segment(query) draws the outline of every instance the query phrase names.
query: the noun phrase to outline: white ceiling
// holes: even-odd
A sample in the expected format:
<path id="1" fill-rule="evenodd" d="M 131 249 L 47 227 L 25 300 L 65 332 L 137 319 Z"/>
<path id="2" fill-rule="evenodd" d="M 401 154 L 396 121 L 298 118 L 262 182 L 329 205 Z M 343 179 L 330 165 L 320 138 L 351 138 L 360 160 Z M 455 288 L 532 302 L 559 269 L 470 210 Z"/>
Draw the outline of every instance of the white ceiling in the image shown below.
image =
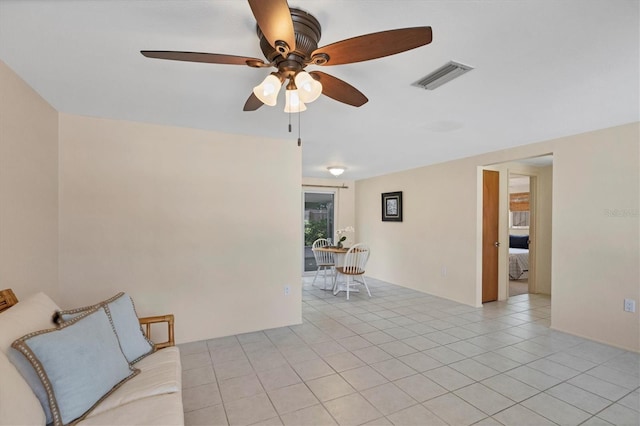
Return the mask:
<path id="1" fill-rule="evenodd" d="M 303 176 L 329 177 L 326 167 L 335 163 L 347 166 L 343 179 L 359 179 L 639 120 L 639 2 L 635 0 L 468 0 L 399 1 L 290 0 L 290 5 L 310 12 L 320 21 L 323 33 L 320 46 L 358 35 L 396 28 L 431 25 L 435 40 L 429 45 L 388 58 L 321 69 L 357 87 L 370 101 L 358 109 L 322 96 L 302 114 Z M 277 107 L 263 107 L 253 113 L 241 111 L 252 89 L 271 71 L 240 66 L 191 63 L 144 58 L 139 50 L 175 50 L 212 52 L 262 58 L 255 32 L 255 22 L 247 2 L 236 0 L 167 0 L 147 1 L 113 0 L 0 0 L 0 58 L 57 109 L 67 113 L 197 128 L 283 139 L 283 143 L 297 144 L 297 117 L 293 115 L 293 133 L 287 133 L 288 115 L 283 112 L 283 94 Z M 452 59 L 476 67 L 472 71 L 432 92 L 417 88 L 410 84 Z"/>

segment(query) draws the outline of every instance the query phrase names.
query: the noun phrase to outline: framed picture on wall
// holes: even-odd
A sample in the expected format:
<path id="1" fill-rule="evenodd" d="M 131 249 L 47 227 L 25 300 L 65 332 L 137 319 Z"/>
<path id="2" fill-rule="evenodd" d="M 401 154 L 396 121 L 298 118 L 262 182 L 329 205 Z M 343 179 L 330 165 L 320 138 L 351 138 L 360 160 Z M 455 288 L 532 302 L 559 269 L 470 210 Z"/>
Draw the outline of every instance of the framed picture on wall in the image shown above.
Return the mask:
<path id="1" fill-rule="evenodd" d="M 393 221 L 402 222 L 402 191 L 398 191 L 396 192 L 382 193 L 382 221 Z"/>

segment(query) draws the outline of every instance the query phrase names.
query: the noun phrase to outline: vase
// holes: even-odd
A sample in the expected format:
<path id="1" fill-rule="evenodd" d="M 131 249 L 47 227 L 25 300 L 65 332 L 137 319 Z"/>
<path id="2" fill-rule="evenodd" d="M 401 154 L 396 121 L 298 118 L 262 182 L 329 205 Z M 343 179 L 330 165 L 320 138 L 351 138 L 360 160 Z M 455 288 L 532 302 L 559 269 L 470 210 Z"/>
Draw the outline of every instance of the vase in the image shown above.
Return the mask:
<path id="1" fill-rule="evenodd" d="M 339 248 L 343 248 L 343 243 L 340 241 L 338 241 L 336 245 L 338 249 Z"/>

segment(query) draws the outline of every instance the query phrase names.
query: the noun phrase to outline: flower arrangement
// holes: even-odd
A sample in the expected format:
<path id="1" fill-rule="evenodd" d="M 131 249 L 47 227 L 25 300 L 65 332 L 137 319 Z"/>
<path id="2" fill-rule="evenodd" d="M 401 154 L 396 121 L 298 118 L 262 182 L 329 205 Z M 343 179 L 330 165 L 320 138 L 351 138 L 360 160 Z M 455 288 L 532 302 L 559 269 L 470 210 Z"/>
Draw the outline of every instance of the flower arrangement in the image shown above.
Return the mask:
<path id="1" fill-rule="evenodd" d="M 343 242 L 346 240 L 347 236 L 343 234 L 345 234 L 348 232 L 355 232 L 355 230 L 353 226 L 347 226 L 347 227 L 337 230 L 336 233 L 338 237 L 336 244 L 336 246 L 340 248 L 343 247 Z"/>

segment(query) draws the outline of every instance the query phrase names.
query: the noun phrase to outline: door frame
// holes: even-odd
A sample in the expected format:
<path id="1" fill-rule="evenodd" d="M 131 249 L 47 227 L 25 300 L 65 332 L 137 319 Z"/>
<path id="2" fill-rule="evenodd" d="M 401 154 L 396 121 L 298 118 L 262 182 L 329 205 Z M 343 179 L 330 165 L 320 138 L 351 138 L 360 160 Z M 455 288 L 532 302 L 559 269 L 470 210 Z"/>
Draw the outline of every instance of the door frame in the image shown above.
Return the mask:
<path id="1" fill-rule="evenodd" d="M 315 271 L 305 271 L 305 254 L 304 235 L 305 225 L 304 221 L 305 203 L 306 195 L 307 193 L 320 194 L 329 194 L 333 195 L 333 214 L 334 234 L 337 226 L 338 212 L 338 189 L 332 189 L 318 190 L 306 189 L 303 184 L 301 200 L 301 223 L 302 247 L 301 274 L 302 276 L 311 274 L 315 274 Z M 334 236 L 332 236 L 333 241 Z"/>
<path id="2" fill-rule="evenodd" d="M 538 182 L 538 175 L 531 171 L 526 171 L 513 167 L 507 168 L 507 188 L 506 197 L 507 201 L 506 212 L 507 216 L 506 227 L 507 238 L 509 234 L 509 208 L 508 204 L 509 200 L 509 189 L 508 187 L 509 179 L 512 174 L 529 177 L 529 209 L 530 215 L 529 234 L 529 260 L 528 283 L 528 293 L 536 293 L 536 276 L 537 220 L 538 214 L 537 210 Z M 506 280 L 507 284 L 506 287 L 504 300 L 509 298 L 508 240 L 507 239 L 507 258 Z"/>
<path id="3" fill-rule="evenodd" d="M 517 159 L 501 163 L 477 167 L 477 197 L 476 232 L 476 307 L 482 307 L 482 232 L 483 170 L 500 171 L 499 232 L 500 248 L 499 253 L 499 278 L 498 301 L 504 301 L 508 300 L 509 283 L 508 268 L 509 222 L 508 211 L 509 194 L 508 183 L 509 172 L 517 174 L 530 176 L 530 189 L 532 201 L 532 224 L 529 231 L 530 238 L 533 243 L 533 249 L 529 261 L 530 268 L 529 281 L 529 293 L 538 292 L 538 277 L 535 270 L 538 264 L 536 256 L 540 215 L 538 210 L 539 204 L 539 177 L 536 168 L 523 164 L 519 164 Z"/>

